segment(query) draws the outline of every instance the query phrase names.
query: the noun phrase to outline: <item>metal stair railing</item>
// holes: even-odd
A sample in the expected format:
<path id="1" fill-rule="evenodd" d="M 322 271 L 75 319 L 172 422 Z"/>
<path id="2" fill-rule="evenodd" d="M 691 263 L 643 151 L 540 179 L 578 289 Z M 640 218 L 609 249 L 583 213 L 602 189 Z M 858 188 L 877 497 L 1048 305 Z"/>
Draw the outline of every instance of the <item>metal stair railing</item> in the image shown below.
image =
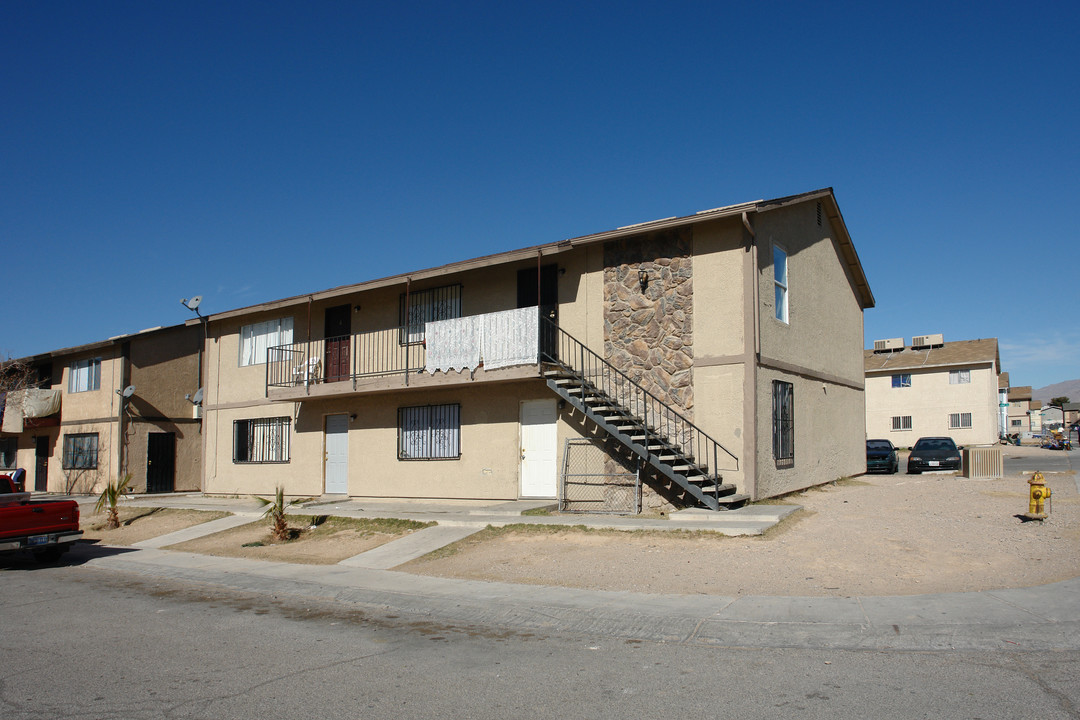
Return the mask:
<path id="1" fill-rule="evenodd" d="M 631 417 L 627 419 L 634 424 L 643 438 L 642 443 L 650 461 L 663 462 L 656 455 L 666 445 L 674 449 L 706 475 L 717 479 L 721 469 L 738 471 L 738 457 L 665 402 L 626 375 L 547 318 L 540 317 L 540 356 L 542 361 L 558 365 L 575 379 L 584 404 L 589 393 L 600 393 L 616 407 L 625 409 Z M 734 461 L 734 467 L 720 467 L 720 459 Z"/>

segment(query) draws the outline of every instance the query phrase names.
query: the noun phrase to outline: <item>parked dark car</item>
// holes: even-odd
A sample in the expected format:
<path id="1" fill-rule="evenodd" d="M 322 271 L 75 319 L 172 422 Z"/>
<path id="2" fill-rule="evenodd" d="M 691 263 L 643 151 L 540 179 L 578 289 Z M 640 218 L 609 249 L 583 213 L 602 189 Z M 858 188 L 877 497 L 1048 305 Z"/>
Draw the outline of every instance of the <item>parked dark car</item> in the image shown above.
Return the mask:
<path id="1" fill-rule="evenodd" d="M 919 439 L 911 450 L 908 460 L 907 473 L 917 473 L 932 470 L 961 470 L 961 459 L 959 450 L 954 441 L 948 437 L 925 437 Z"/>
<path id="2" fill-rule="evenodd" d="M 896 449 L 889 440 L 881 439 L 866 440 L 866 456 L 867 472 L 882 472 L 892 474 L 898 472 L 899 464 Z"/>

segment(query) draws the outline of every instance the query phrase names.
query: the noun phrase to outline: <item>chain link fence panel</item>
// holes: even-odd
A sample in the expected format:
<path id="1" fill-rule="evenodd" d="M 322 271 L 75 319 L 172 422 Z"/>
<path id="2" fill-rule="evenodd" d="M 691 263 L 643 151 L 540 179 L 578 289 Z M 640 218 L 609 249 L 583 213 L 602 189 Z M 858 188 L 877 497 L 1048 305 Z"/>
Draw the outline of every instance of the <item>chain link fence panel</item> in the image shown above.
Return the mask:
<path id="1" fill-rule="evenodd" d="M 608 453 L 605 441 L 596 439 L 570 438 L 565 443 L 559 498 L 559 511 L 574 513 L 638 514 L 641 506 L 641 485 L 639 473 Z"/>

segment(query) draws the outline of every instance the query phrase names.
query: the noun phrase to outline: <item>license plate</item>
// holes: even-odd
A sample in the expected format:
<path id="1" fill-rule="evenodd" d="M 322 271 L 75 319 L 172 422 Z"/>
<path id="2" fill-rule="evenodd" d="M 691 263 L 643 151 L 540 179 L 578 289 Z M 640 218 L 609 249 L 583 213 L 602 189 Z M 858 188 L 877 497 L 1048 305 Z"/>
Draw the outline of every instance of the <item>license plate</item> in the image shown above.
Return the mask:
<path id="1" fill-rule="evenodd" d="M 48 544 L 49 540 L 49 535 L 39 535 L 37 536 L 31 536 L 27 538 L 26 545 L 29 547 L 35 546 L 44 545 Z"/>
<path id="2" fill-rule="evenodd" d="M 928 464 L 929 466 L 936 467 L 940 465 L 939 461 L 929 461 Z"/>

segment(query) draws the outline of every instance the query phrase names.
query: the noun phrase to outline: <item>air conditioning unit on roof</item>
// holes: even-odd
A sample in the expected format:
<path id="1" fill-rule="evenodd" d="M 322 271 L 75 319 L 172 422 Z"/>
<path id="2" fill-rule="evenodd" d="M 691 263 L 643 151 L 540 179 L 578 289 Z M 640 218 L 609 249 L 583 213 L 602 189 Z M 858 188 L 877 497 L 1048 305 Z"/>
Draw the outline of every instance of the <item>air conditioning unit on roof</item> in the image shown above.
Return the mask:
<path id="1" fill-rule="evenodd" d="M 874 352 L 889 352 L 903 350 L 904 348 L 904 340 L 901 336 L 900 338 L 895 338 L 879 340 L 874 340 Z"/>
<path id="2" fill-rule="evenodd" d="M 912 342 L 912 348 L 924 348 L 944 345 L 943 337 L 943 333 L 920 336 L 914 336 Z"/>

